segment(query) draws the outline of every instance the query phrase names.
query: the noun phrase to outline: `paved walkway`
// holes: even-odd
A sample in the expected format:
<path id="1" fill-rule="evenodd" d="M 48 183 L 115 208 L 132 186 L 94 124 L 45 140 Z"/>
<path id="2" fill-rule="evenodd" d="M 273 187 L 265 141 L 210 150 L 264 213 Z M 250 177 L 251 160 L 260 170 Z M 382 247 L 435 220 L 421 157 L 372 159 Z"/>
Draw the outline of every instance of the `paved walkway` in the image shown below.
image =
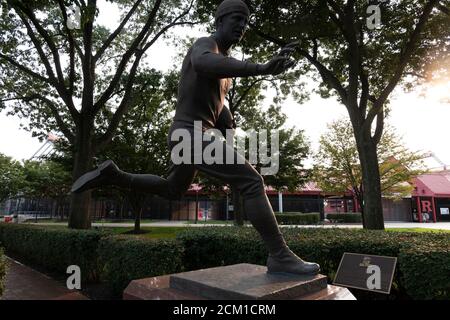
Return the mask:
<path id="1" fill-rule="evenodd" d="M 75 290 L 69 290 L 53 279 L 26 266 L 12 259 L 7 258 L 7 270 L 5 282 L 5 290 L 1 299 L 2 300 L 87 300 L 89 299 Z"/>
<path id="2" fill-rule="evenodd" d="M 385 228 L 420 228 L 431 229 L 450 230 L 450 222 L 425 223 L 405 222 L 385 222 Z M 194 227 L 217 226 L 229 226 L 233 223 L 227 224 L 195 224 L 189 223 L 189 224 L 185 221 L 159 221 L 161 222 L 146 223 L 142 223 L 140 227 Z M 362 225 L 358 224 L 329 224 L 325 225 L 314 225 L 310 226 L 306 225 L 299 225 L 294 227 L 315 228 L 362 228 Z M 134 223 L 93 223 L 92 226 L 95 227 L 134 227 Z M 38 225 L 58 225 L 67 226 L 67 222 L 57 223 L 47 223 L 43 222 Z M 283 227 L 293 227 L 291 226 L 280 226 Z"/>

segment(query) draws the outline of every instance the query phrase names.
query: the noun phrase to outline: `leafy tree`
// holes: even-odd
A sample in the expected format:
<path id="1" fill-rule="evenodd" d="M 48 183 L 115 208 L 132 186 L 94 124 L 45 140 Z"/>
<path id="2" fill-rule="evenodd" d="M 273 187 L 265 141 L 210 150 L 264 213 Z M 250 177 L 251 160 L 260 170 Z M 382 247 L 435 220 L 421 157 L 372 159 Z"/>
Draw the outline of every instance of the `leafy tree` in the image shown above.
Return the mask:
<path id="1" fill-rule="evenodd" d="M 345 119 L 328 124 L 328 132 L 321 136 L 319 151 L 315 154 L 314 179 L 322 190 L 329 192 L 340 193 L 351 190 L 359 201 L 363 214 L 363 222 L 365 226 L 364 190 L 362 172 L 353 131 L 350 121 Z M 404 145 L 401 139 L 392 127 L 387 126 L 377 147 L 379 159 L 379 173 L 381 180 L 381 192 L 385 198 L 400 199 L 411 194 L 413 188 L 412 179 L 423 172 L 425 155 L 408 150 Z"/>
<path id="2" fill-rule="evenodd" d="M 21 169 L 24 178 L 20 188 L 20 195 L 27 198 L 40 200 L 41 199 L 52 199 L 56 201 L 58 206 L 60 206 L 69 193 L 71 186 L 71 173 L 62 165 L 56 162 L 49 160 L 43 161 L 25 161 Z"/>
<path id="3" fill-rule="evenodd" d="M 164 75 L 153 70 L 148 89 L 141 95 L 136 107 L 127 114 L 118 128 L 117 133 L 111 142 L 98 157 L 99 162 L 111 158 L 123 171 L 139 174 L 152 174 L 163 176 L 167 173 L 169 162 L 170 153 L 167 146 L 167 137 L 171 121 L 170 113 L 174 108 L 176 92 L 174 89 L 177 75 L 171 71 Z M 143 209 L 143 205 L 146 195 L 138 190 L 120 190 L 129 199 L 135 213 L 135 232 L 140 233 L 140 222 Z"/>
<path id="4" fill-rule="evenodd" d="M 0 22 L 0 109 L 7 108 L 9 113 L 30 119 L 29 130 L 40 137 L 51 131 L 61 132 L 70 144 L 73 157 L 73 180 L 92 168 L 94 156 L 100 153 L 111 141 L 124 115 L 135 107 L 136 102 L 147 86 L 146 79 L 149 71 L 144 62 L 147 50 L 173 26 L 191 24 L 193 2 L 177 0 L 128 0 L 114 1 L 123 13 L 118 27 L 112 31 L 95 22 L 100 10 L 96 0 L 79 1 L 51 0 L 32 1 L 2 0 L 2 18 Z M 90 192 L 72 195 L 69 228 L 90 228 L 89 214 Z M 70 23 L 68 5 L 76 5 L 80 11 L 80 25 L 73 28 L 77 23 Z M 108 113 L 112 115 L 107 126 L 98 125 L 103 113 Z"/>
<path id="5" fill-rule="evenodd" d="M 261 57 L 265 51 L 268 56 L 291 41 L 300 40 L 300 45 L 294 57 L 299 60 L 298 69 L 319 83 L 316 91 L 324 97 L 335 96 L 347 109 L 354 131 L 363 178 L 366 224 L 368 229 L 384 229 L 381 198 L 381 188 L 378 164 L 377 146 L 382 136 L 390 95 L 399 84 L 406 85 L 407 75 L 422 70 L 431 53 L 441 61 L 445 61 L 449 54 L 450 19 L 448 15 L 449 0 L 410 0 L 386 1 L 382 3 L 352 0 L 317 0 L 300 2 L 295 0 L 269 1 L 247 1 L 254 14 L 250 24 L 251 28 L 246 39 L 248 51 L 257 51 Z M 368 12 L 374 9 L 373 4 L 379 5 L 382 19 L 382 28 L 372 29 L 367 21 L 373 18 Z M 199 12 L 206 15 L 213 10 L 218 1 L 212 0 L 203 0 Z"/>
<path id="6" fill-rule="evenodd" d="M 20 162 L 14 160 L 10 157 L 8 157 L 0 153 L 0 203 L 1 203 L 17 195 L 19 192 L 24 182 L 24 178 Z"/>

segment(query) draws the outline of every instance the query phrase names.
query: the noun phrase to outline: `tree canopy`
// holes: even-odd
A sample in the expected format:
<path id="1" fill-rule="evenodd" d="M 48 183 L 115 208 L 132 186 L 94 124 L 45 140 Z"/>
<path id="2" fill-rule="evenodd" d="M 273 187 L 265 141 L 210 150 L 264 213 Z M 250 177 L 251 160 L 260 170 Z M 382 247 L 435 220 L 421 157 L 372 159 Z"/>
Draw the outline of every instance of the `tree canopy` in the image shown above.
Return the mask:
<path id="1" fill-rule="evenodd" d="M 52 131 L 62 133 L 70 144 L 73 155 L 73 180 L 92 168 L 94 156 L 103 150 L 113 138 L 124 115 L 135 106 L 152 79 L 152 71 L 145 63 L 146 52 L 174 26 L 193 24 L 192 9 L 194 1 L 168 0 L 132 0 L 110 1 L 111 5 L 116 5 L 122 13 L 116 30 L 110 30 L 97 22 L 100 10 L 96 0 L 80 1 L 51 0 L 45 1 L 28 1 L 2 0 L 2 17 L 0 24 L 0 109 L 8 109 L 8 113 L 26 117 L 30 122 L 29 128 L 35 136 L 43 136 Z M 69 226 L 75 228 L 89 228 L 89 210 L 90 192 L 72 195 Z M 69 23 L 69 5 L 75 5 L 79 11 L 79 21 Z M 108 121 L 105 126 L 105 114 L 109 114 Z"/>
<path id="2" fill-rule="evenodd" d="M 315 156 L 314 175 L 314 179 L 321 189 L 327 192 L 342 193 L 352 191 L 359 201 L 364 212 L 363 199 L 364 188 L 362 182 L 362 175 L 355 138 L 351 124 L 348 120 L 343 119 L 328 124 L 328 131 L 321 136 L 319 149 Z M 388 125 L 378 145 L 379 165 L 382 195 L 387 198 L 398 199 L 409 196 L 413 190 L 412 179 L 418 175 L 425 172 L 423 160 L 426 156 L 422 153 L 409 150 L 392 127 Z"/>

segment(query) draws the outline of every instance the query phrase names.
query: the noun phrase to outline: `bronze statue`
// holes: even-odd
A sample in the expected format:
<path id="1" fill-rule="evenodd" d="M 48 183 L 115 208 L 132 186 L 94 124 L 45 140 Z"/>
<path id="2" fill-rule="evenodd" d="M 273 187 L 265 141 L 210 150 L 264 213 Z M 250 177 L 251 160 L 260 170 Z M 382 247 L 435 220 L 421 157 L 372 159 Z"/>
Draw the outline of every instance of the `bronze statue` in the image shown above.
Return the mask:
<path id="1" fill-rule="evenodd" d="M 202 130 L 216 128 L 222 131 L 233 128 L 230 111 L 223 104 L 231 82 L 229 78 L 280 74 L 295 65 L 288 57 L 294 49 L 292 44 L 282 48 L 280 52 L 266 64 L 257 64 L 246 61 L 240 61 L 229 57 L 230 48 L 241 41 L 247 27 L 250 12 L 246 4 L 240 0 L 225 0 L 219 6 L 216 13 L 216 32 L 211 36 L 198 39 L 189 50 L 183 62 L 179 85 L 176 112 L 169 133 L 168 143 L 171 152 L 175 144 L 170 138 L 175 130 L 181 128 L 194 132 L 194 121 L 201 121 Z M 318 264 L 303 261 L 288 248 L 278 226 L 274 213 L 265 192 L 263 177 L 246 161 L 242 164 L 192 164 L 182 164 L 172 165 L 167 179 L 149 174 L 133 174 L 122 171 L 110 160 L 103 163 L 96 169 L 81 176 L 73 185 L 72 192 L 79 192 L 105 185 L 114 185 L 159 195 L 169 199 L 179 199 L 189 188 L 198 170 L 217 178 L 239 190 L 244 200 L 244 209 L 253 226 L 260 234 L 269 253 L 267 261 L 268 273 L 282 272 L 300 274 L 317 274 L 320 269 Z M 241 157 L 233 147 L 223 142 L 223 153 L 232 152 L 235 158 Z M 202 147 L 205 148 L 210 142 L 202 141 Z"/>

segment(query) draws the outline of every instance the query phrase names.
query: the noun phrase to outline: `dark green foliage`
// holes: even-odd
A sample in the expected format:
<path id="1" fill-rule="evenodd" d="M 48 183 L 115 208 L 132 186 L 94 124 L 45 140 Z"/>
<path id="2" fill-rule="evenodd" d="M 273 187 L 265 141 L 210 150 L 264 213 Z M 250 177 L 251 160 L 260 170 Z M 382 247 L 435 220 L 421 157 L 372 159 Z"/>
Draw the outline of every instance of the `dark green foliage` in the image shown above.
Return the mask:
<path id="1" fill-rule="evenodd" d="M 361 213 L 339 213 L 331 214 L 331 213 L 326 215 L 327 219 L 340 222 L 349 223 L 361 223 L 362 221 Z"/>
<path id="2" fill-rule="evenodd" d="M 288 213 L 278 213 L 275 215 L 278 223 L 282 225 L 299 225 L 318 224 L 320 220 L 320 213 L 306 213 L 294 212 L 290 212 Z"/>
<path id="3" fill-rule="evenodd" d="M 26 263 L 31 263 L 47 270 L 65 274 L 67 266 L 74 264 L 80 266 L 84 280 L 104 280 L 118 297 L 131 279 L 136 279 L 212 267 L 242 263 L 266 264 L 267 251 L 255 230 L 250 227 L 214 227 L 188 228 L 177 235 L 177 240 L 152 240 L 129 236 L 112 236 L 106 233 L 94 231 L 77 231 L 64 229 L 0 223 L 0 241 L 8 253 L 16 256 Z M 397 257 L 397 265 L 390 296 L 351 289 L 358 299 L 450 299 L 450 234 L 395 232 L 318 228 L 281 228 L 290 248 L 303 259 L 319 263 L 322 269 L 321 273 L 327 275 L 330 283 L 334 278 L 342 256 L 346 252 L 374 255 Z M 0 283 L 4 272 L 4 265 L 0 251 Z"/>
<path id="4" fill-rule="evenodd" d="M 403 279 L 407 292 L 415 299 L 439 299 L 450 300 L 450 241 L 448 236 L 439 236 L 434 242 L 424 242 L 404 251 L 400 252 L 399 261 L 402 267 L 403 273 Z"/>
<path id="5" fill-rule="evenodd" d="M 46 270 L 66 274 L 67 267 L 71 265 L 76 265 L 80 267 L 82 280 L 93 280 L 97 279 L 97 246 L 102 233 L 97 231 L 82 231 L 58 228 L 48 228 L 37 226 L 6 224 L 0 223 L 0 241 L 5 248 L 7 253 L 22 258 L 24 262 L 44 267 Z"/>
<path id="6" fill-rule="evenodd" d="M 321 273 L 327 275 L 331 283 L 334 278 L 342 256 L 345 252 L 398 257 L 397 266 L 392 287 L 391 294 L 387 296 L 375 293 L 357 291 L 353 293 L 364 299 L 388 299 L 421 298 L 431 299 L 448 297 L 450 290 L 449 253 L 450 235 L 441 234 L 371 231 L 367 230 L 327 229 L 282 228 L 283 233 L 290 248 L 303 259 L 319 263 L 322 269 Z M 190 229 L 180 233 L 177 237 L 183 244 L 185 249 L 184 262 L 185 269 L 190 270 L 239 263 L 247 263 L 264 264 L 267 253 L 254 228 L 235 228 L 231 227 L 223 228 L 212 227 L 208 228 Z M 426 248 L 435 248 L 430 251 Z"/>
<path id="7" fill-rule="evenodd" d="M 100 239 L 98 255 L 99 256 L 101 280 L 107 282 L 115 295 L 120 295 L 131 280 L 181 272 L 182 270 L 182 264 L 183 248 L 181 244 L 175 240 L 153 240 L 123 236 L 113 236 Z"/>
<path id="8" fill-rule="evenodd" d="M 208 227 L 190 228 L 178 234 L 177 239 L 181 241 L 185 250 L 184 259 L 183 264 L 186 270 L 194 270 L 199 269 L 239 263 L 244 263 L 266 264 L 267 253 L 259 236 L 253 228 L 241 227 L 228 227 L 224 228 Z"/>
<path id="9" fill-rule="evenodd" d="M 4 279 L 6 272 L 6 262 L 5 257 L 3 253 L 3 250 L 0 246 L 0 299 L 2 295 L 4 288 Z"/>

